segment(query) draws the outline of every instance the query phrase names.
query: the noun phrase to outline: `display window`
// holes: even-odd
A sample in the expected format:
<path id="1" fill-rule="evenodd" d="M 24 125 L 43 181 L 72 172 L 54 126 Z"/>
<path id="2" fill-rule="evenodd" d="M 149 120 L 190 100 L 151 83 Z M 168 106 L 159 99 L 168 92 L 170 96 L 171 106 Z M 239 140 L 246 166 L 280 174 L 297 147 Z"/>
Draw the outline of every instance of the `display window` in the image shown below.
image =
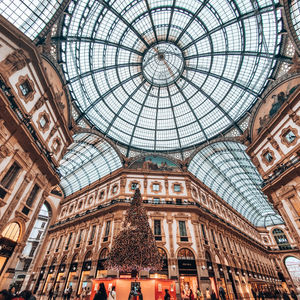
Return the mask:
<path id="1" fill-rule="evenodd" d="M 192 299 L 190 298 L 191 290 L 193 293 L 195 298 L 198 286 L 197 276 L 180 276 L 180 282 L 181 298 L 185 300 Z"/>

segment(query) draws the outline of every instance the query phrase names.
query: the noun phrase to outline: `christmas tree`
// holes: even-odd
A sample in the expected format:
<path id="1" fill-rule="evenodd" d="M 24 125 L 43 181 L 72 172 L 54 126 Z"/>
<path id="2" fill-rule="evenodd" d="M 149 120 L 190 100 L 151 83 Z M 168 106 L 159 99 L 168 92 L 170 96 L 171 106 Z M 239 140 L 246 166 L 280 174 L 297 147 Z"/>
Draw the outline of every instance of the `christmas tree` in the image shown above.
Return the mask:
<path id="1" fill-rule="evenodd" d="M 162 259 L 158 251 L 155 240 L 149 225 L 145 208 L 142 205 L 142 198 L 139 189 L 137 188 L 130 206 L 127 210 L 123 227 L 119 234 L 116 236 L 106 262 L 106 269 L 116 269 L 125 272 L 130 272 L 134 273 L 143 270 L 151 270 L 156 271 L 161 269 L 162 265 Z"/>

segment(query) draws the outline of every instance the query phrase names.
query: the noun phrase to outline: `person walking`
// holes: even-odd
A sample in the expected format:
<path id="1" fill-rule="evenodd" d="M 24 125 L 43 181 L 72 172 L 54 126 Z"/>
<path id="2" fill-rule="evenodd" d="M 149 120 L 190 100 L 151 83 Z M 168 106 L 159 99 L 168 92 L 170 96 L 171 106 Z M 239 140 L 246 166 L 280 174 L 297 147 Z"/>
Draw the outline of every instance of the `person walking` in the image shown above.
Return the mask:
<path id="1" fill-rule="evenodd" d="M 115 286 L 112 286 L 112 288 L 109 294 L 108 300 L 116 300 L 116 297 Z"/>

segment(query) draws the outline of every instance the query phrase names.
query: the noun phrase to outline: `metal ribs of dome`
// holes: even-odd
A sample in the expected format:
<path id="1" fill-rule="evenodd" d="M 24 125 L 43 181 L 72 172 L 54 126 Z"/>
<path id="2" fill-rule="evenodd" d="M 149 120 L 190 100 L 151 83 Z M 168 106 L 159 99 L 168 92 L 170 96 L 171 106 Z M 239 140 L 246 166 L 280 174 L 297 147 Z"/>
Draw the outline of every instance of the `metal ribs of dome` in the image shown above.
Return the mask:
<path id="1" fill-rule="evenodd" d="M 128 0 L 103 1 L 89 0 L 72 0 L 64 17 L 60 40 L 60 53 L 62 64 L 74 102 L 81 112 L 77 119 L 79 123 L 84 117 L 105 135 L 129 147 L 153 151 L 166 151 L 186 148 L 199 144 L 212 138 L 233 126 L 239 129 L 237 122 L 251 108 L 266 85 L 267 81 L 276 63 L 275 55 L 279 53 L 281 38 L 277 33 L 281 30 L 280 10 L 276 10 L 277 1 L 268 0 L 260 1 L 243 0 L 238 1 L 220 0 L 201 1 L 191 0 L 134 1 Z M 148 55 L 150 59 L 150 65 L 144 62 Z M 155 44 L 162 48 L 157 50 Z"/>

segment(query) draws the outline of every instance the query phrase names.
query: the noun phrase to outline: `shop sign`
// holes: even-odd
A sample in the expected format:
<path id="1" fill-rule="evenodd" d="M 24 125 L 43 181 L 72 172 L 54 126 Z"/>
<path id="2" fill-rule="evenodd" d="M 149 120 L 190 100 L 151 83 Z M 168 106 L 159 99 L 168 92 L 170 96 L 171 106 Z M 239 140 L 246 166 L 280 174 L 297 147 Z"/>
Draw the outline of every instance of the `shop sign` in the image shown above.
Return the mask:
<path id="1" fill-rule="evenodd" d="M 178 265 L 179 269 L 196 269 L 196 264 L 195 260 L 184 260 L 180 259 L 179 261 L 178 259 Z"/>
<path id="2" fill-rule="evenodd" d="M 17 243 L 9 239 L 3 237 L 1 238 L 0 239 L 0 256 L 5 257 L 10 257 L 12 254 Z"/>

